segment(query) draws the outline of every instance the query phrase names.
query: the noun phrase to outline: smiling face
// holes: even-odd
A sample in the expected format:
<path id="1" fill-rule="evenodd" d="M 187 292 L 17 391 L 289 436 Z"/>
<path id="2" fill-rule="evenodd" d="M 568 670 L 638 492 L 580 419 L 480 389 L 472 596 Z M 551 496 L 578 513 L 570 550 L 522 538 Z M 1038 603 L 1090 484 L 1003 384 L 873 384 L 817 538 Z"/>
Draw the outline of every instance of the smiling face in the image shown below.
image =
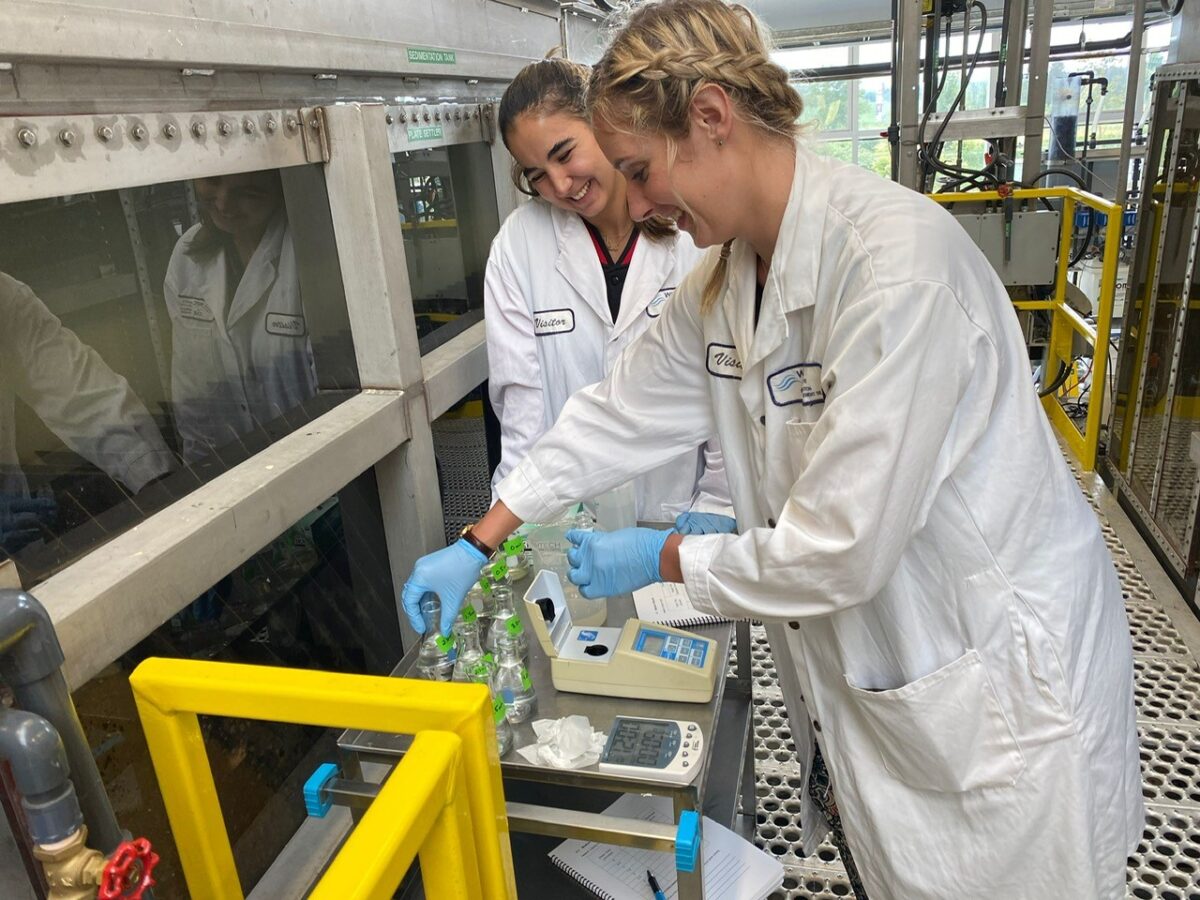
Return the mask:
<path id="1" fill-rule="evenodd" d="M 263 234 L 271 218 L 282 203 L 282 189 L 278 174 L 275 170 L 196 179 L 194 183 L 197 200 L 215 228 L 234 237 L 250 237 L 255 240 Z"/>
<path id="2" fill-rule="evenodd" d="M 526 179 L 542 198 L 553 205 L 591 219 L 603 211 L 614 195 L 619 177 L 602 152 L 588 124 L 579 118 L 562 112 L 540 115 L 535 112 L 526 112 L 517 116 L 506 136 L 507 147 L 523 170 Z"/>
<path id="3" fill-rule="evenodd" d="M 596 122 L 595 137 L 605 155 L 626 179 L 627 200 L 631 216 L 638 221 L 654 215 L 675 220 L 680 229 L 689 233 L 698 246 L 707 247 L 722 243 L 734 236 L 729 215 L 736 204 L 731 204 L 729 193 L 730 179 L 710 140 L 695 140 L 695 128 L 685 137 L 674 141 L 675 149 L 673 160 L 668 139 L 661 135 L 630 133 L 629 129 L 616 127 L 601 119 Z"/>

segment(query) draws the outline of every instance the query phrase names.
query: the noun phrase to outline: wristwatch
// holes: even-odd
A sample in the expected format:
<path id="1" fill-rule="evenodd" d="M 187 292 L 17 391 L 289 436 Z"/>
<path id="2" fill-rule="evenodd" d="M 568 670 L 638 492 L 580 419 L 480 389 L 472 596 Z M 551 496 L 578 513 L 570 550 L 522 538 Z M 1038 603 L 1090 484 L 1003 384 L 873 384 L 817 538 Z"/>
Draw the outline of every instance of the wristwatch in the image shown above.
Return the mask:
<path id="1" fill-rule="evenodd" d="M 468 543 L 484 555 L 489 562 L 496 555 L 497 549 L 489 546 L 474 534 L 473 529 L 474 525 L 466 525 L 461 533 L 461 537 Z"/>

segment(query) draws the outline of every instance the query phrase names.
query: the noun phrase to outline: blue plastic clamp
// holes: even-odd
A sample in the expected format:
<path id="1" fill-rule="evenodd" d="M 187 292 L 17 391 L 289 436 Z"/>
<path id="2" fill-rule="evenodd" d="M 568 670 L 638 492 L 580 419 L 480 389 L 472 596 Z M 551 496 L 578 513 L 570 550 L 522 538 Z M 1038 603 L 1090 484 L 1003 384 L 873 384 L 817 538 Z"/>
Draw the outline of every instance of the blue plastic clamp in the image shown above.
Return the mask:
<path id="1" fill-rule="evenodd" d="M 699 855 L 701 839 L 699 814 L 692 809 L 681 813 L 675 841 L 675 862 L 677 871 L 688 872 L 694 872 Z"/>
<path id="2" fill-rule="evenodd" d="M 313 773 L 306 781 L 303 787 L 303 793 L 306 811 L 309 816 L 323 818 L 332 807 L 332 800 L 327 797 L 322 800 L 322 794 L 329 781 L 340 776 L 340 768 L 334 763 L 323 763 L 316 768 Z"/>

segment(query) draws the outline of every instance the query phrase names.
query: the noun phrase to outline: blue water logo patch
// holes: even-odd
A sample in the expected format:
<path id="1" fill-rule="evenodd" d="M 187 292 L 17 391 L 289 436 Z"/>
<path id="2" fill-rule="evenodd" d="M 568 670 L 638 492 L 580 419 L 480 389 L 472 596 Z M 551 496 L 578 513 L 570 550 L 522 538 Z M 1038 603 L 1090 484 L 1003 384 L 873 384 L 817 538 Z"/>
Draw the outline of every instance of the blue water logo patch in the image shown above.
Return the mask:
<path id="1" fill-rule="evenodd" d="M 808 406 L 816 405 L 825 403 L 825 395 L 821 381 L 822 371 L 820 363 L 798 363 L 781 369 L 768 376 L 767 382 L 772 401 L 777 407 L 797 404 Z"/>
<path id="2" fill-rule="evenodd" d="M 594 630 L 580 630 L 577 640 L 590 642 L 598 639 L 598 631 Z"/>
<path id="3" fill-rule="evenodd" d="M 651 318 L 656 318 L 660 315 L 665 304 L 675 291 L 675 287 L 667 287 L 659 290 L 651 300 L 646 309 L 646 315 Z"/>

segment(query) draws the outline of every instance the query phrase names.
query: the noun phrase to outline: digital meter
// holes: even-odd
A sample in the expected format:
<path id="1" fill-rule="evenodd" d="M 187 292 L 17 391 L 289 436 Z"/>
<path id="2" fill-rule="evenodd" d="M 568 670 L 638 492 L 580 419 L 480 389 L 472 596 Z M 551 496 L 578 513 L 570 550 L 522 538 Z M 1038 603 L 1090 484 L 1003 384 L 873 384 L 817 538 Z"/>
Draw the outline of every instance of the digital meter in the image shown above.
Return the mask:
<path id="1" fill-rule="evenodd" d="M 699 770 L 704 744 L 701 730 L 695 722 L 618 716 L 614 722 L 599 762 L 599 771 L 616 775 L 682 784 L 689 783 Z"/>
<path id="2" fill-rule="evenodd" d="M 716 679 L 716 648 L 713 640 L 671 627 L 630 619 L 621 627 L 579 627 L 573 625 L 557 573 L 544 569 L 536 577 L 524 596 L 534 632 L 550 660 L 553 685 L 559 691 L 617 697 L 706 703 L 712 696 Z"/>

